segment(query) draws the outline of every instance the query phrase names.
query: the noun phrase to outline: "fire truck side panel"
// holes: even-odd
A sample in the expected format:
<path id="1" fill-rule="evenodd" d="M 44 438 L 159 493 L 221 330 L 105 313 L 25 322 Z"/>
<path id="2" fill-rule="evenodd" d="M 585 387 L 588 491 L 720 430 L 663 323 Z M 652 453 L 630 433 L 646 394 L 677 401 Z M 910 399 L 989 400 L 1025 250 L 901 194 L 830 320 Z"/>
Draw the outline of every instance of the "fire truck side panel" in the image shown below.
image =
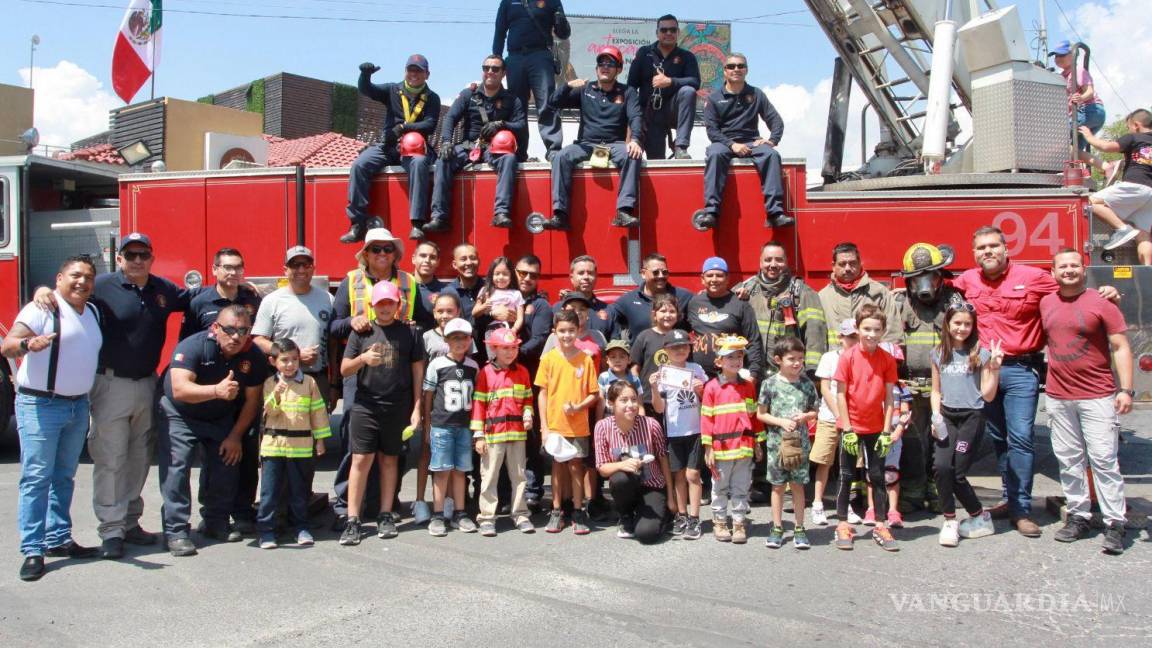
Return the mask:
<path id="1" fill-rule="evenodd" d="M 133 183 L 122 185 L 121 200 L 121 235 L 136 231 L 147 234 L 151 239 L 156 255 L 152 268 L 153 274 L 164 276 L 182 286 L 184 275 L 191 268 L 206 273 L 210 268 L 205 266 L 206 252 L 205 234 L 208 221 L 206 207 L 207 198 L 206 181 L 202 178 Z M 262 212 L 259 218 L 263 223 L 267 217 Z"/>
<path id="2" fill-rule="evenodd" d="M 295 199 L 294 182 L 290 176 L 283 178 L 272 177 L 230 180 L 226 179 L 211 180 L 206 183 L 205 238 L 205 258 L 195 269 L 204 268 L 206 285 L 213 282 L 210 275 L 214 253 L 222 247 L 234 247 L 239 249 L 249 264 L 250 255 L 259 254 L 261 261 L 257 266 L 268 266 L 269 274 L 279 275 L 275 262 L 282 259 L 285 250 L 295 243 Z"/>

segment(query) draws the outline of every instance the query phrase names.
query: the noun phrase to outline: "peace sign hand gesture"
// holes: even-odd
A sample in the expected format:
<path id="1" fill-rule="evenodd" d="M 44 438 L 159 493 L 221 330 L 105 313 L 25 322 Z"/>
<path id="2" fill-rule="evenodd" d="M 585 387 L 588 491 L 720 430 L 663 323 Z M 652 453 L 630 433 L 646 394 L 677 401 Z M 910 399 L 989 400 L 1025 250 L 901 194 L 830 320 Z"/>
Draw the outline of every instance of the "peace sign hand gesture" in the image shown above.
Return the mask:
<path id="1" fill-rule="evenodd" d="M 990 356 L 988 362 L 990 368 L 997 370 L 1001 368 L 1005 355 L 1005 354 L 1002 348 L 1002 342 L 999 340 L 993 340 L 990 344 L 989 350 Z"/>

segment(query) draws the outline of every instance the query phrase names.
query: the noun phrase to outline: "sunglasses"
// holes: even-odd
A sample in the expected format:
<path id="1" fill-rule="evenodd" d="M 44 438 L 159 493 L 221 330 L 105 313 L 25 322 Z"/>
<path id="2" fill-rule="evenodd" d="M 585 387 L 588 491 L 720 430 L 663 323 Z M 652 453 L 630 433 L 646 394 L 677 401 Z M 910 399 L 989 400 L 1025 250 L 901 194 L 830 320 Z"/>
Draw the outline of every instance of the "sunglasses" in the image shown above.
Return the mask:
<path id="1" fill-rule="evenodd" d="M 748 64 L 744 63 L 733 63 L 731 64 L 725 64 L 725 69 L 729 70 L 746 69 Z"/>
<path id="2" fill-rule="evenodd" d="M 604 68 L 613 69 L 617 67 L 615 60 L 605 60 L 603 61 L 597 61 L 597 68 Z"/>
<path id="3" fill-rule="evenodd" d="M 302 269 L 312 267 L 315 262 L 308 260 L 306 261 L 293 261 L 288 263 L 287 267 L 291 269 Z"/>
<path id="4" fill-rule="evenodd" d="M 663 34 L 668 34 L 677 33 L 680 29 L 677 27 L 660 27 L 659 32 Z"/>
<path id="5" fill-rule="evenodd" d="M 522 279 L 538 279 L 541 273 L 539 272 L 516 270 L 518 277 Z"/>
<path id="6" fill-rule="evenodd" d="M 367 251 L 372 254 L 393 254 L 397 249 L 393 246 L 377 246 L 373 245 L 368 247 Z"/>
<path id="7" fill-rule="evenodd" d="M 242 264 L 235 265 L 227 264 L 223 264 L 221 265 L 217 265 L 216 267 L 225 271 L 226 272 L 240 272 L 244 270 L 244 265 Z"/>
<path id="8" fill-rule="evenodd" d="M 153 258 L 151 251 L 145 251 L 133 252 L 129 251 L 127 252 L 122 252 L 121 255 L 126 261 L 147 261 Z"/>
<path id="9" fill-rule="evenodd" d="M 503 66 L 482 65 L 483 72 L 493 73 L 497 73 L 503 71 Z"/>
<path id="10" fill-rule="evenodd" d="M 955 302 L 948 305 L 946 310 L 950 312 L 963 311 L 970 313 L 976 313 L 976 308 L 974 304 L 966 301 Z"/>
<path id="11" fill-rule="evenodd" d="M 218 329 L 224 334 L 229 337 L 243 337 L 248 335 L 251 331 L 251 327 L 243 327 L 218 325 Z"/>
<path id="12" fill-rule="evenodd" d="M 653 276 L 658 277 L 665 276 L 669 276 L 670 274 L 669 270 L 665 269 L 658 269 L 654 270 L 649 270 L 649 273 Z"/>

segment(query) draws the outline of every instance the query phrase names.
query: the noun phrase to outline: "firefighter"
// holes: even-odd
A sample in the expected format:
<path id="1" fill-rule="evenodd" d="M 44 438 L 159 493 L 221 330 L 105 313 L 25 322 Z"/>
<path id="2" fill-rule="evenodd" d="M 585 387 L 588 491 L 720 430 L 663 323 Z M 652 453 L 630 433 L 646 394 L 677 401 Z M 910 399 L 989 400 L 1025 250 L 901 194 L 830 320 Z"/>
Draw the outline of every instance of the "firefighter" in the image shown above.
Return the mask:
<path id="1" fill-rule="evenodd" d="M 507 46 L 508 89 L 527 111 L 529 92 L 534 96 L 539 133 L 546 150 L 545 156 L 548 161 L 562 148 L 562 134 L 559 116 L 548 100 L 555 90 L 556 76 L 561 72 L 558 60 L 553 51 L 553 36 L 562 40 L 569 38 L 571 31 L 560 0 L 501 0 L 496 16 L 494 37 L 491 53 L 500 56 Z M 516 133 L 519 145 L 517 155 L 520 162 L 526 161 L 529 141 L 529 130 L 526 121 Z"/>
<path id="2" fill-rule="evenodd" d="M 831 281 L 818 293 L 824 312 L 828 335 L 828 348 L 839 347 L 839 340 L 835 333 L 843 320 L 854 318 L 860 307 L 867 303 L 875 304 L 885 312 L 888 322 L 897 322 L 899 316 L 894 300 L 888 288 L 883 284 L 872 280 L 863 267 L 859 249 L 853 242 L 841 242 L 833 248 L 833 263 Z M 883 341 L 897 344 L 902 343 L 902 336 L 898 327 L 890 325 L 886 328 Z"/>
<path id="3" fill-rule="evenodd" d="M 789 266 L 786 251 L 781 243 L 770 241 L 762 245 L 759 273 L 743 282 L 737 292 L 742 299 L 746 297 L 755 312 L 765 354 L 765 365 L 770 374 L 777 370 L 767 350 L 774 349 L 777 339 L 794 335 L 805 343 L 805 366 L 812 377 L 824 352 L 828 350 L 827 329 L 823 308 L 816 292 L 795 275 Z"/>
<path id="4" fill-rule="evenodd" d="M 640 47 L 630 64 L 627 85 L 638 90 L 644 113 L 645 151 L 648 159 L 666 159 L 666 143 L 673 139 L 674 159 L 689 159 L 688 149 L 695 115 L 696 93 L 702 83 L 697 59 L 693 53 L 678 46 L 680 28 L 676 17 L 668 13 L 657 20 L 657 43 Z M 674 126 L 675 138 L 670 137 Z"/>
<path id="5" fill-rule="evenodd" d="M 638 226 L 639 220 L 635 213 L 638 191 L 640 161 L 643 156 L 642 137 L 642 117 L 638 92 L 616 80 L 623 67 L 623 56 L 615 46 L 600 47 L 597 57 L 597 79 L 593 82 L 578 78 L 559 88 L 552 96 L 552 105 L 557 108 L 580 108 L 580 124 L 577 141 L 561 150 L 552 160 L 552 183 L 553 215 L 542 223 L 545 229 L 565 230 L 569 228 L 569 209 L 573 168 L 582 161 L 591 160 L 594 167 L 607 167 L 609 159 L 620 169 L 620 186 L 618 191 L 616 216 L 612 221 L 612 226 L 629 228 Z"/>
<path id="6" fill-rule="evenodd" d="M 413 227 L 409 238 L 418 239 L 423 238 L 428 209 L 428 201 L 434 152 L 429 149 L 432 136 L 438 123 L 441 107 L 440 97 L 428 87 L 429 67 L 427 57 L 415 53 L 407 59 L 404 81 L 398 83 L 373 84 L 370 76 L 381 68 L 370 62 L 360 64 L 359 93 L 386 105 L 380 142 L 364 149 L 352 165 L 349 177 L 349 202 L 346 213 L 351 221 L 351 229 L 339 239 L 348 244 L 363 241 L 368 229 L 378 220 L 368 214 L 370 188 L 374 177 L 384 166 L 401 165 L 408 174 L 409 214 Z M 429 227 L 428 231 L 444 231 Z"/>
<path id="7" fill-rule="evenodd" d="M 761 179 L 767 217 L 766 225 L 775 229 L 794 224 L 794 219 L 784 213 L 780 155 L 776 150 L 784 130 L 783 120 L 761 89 L 746 83 L 748 65 L 746 57 L 739 53 L 732 53 L 726 58 L 724 66 L 724 86 L 710 94 L 705 105 L 703 116 L 710 144 L 706 150 L 705 167 L 705 206 L 693 215 L 694 226 L 702 231 L 715 227 L 730 164 L 734 157 L 751 159 Z M 769 139 L 759 135 L 759 123 L 762 118 L 771 132 Z"/>
<path id="8" fill-rule="evenodd" d="M 505 61 L 498 55 L 493 54 L 484 59 L 482 66 L 483 83 L 479 86 L 462 91 L 450 108 L 441 130 L 441 152 L 436 162 L 431 219 L 424 231 L 444 231 L 448 229 L 452 191 L 452 178 L 454 173 L 470 163 L 485 162 L 496 168 L 498 178 L 492 222 L 493 227 L 509 228 L 512 223 L 509 213 L 512 205 L 517 163 L 515 155 L 517 147 L 514 133 L 526 127 L 526 114 L 520 100 L 502 87 L 505 74 Z M 458 126 L 462 129 L 463 141 L 454 145 L 453 133 Z"/>
<path id="9" fill-rule="evenodd" d="M 909 389 L 912 393 L 911 418 L 906 428 L 899 469 L 901 485 L 901 507 L 906 513 L 922 508 L 938 511 L 938 498 L 933 477 L 934 440 L 931 435 L 931 352 L 938 346 L 948 304 L 963 301 L 963 296 L 943 281 L 952 275 L 944 268 L 955 259 L 952 247 L 919 242 L 912 245 L 904 254 L 901 272 L 897 274 L 905 279 L 906 290 L 893 295 L 899 312 L 906 346 L 904 366 Z"/>

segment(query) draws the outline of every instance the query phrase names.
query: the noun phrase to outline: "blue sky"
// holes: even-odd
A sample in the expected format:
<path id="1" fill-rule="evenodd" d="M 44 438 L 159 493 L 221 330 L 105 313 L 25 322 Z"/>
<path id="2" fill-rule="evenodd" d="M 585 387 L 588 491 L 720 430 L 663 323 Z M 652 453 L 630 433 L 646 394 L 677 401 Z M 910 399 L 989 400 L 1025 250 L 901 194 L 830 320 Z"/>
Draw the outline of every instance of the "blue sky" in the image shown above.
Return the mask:
<path id="1" fill-rule="evenodd" d="M 474 77 L 479 60 L 490 49 L 496 0 L 431 0 L 423 3 L 362 0 L 168 0 L 164 19 L 162 56 L 155 94 L 192 99 L 281 71 L 354 84 L 359 63 L 370 59 L 383 67 L 382 79 L 399 78 L 405 57 L 414 50 L 427 54 L 432 64 L 431 86 L 443 96 L 454 94 Z M 34 79 L 38 94 L 37 123 L 49 144 L 62 144 L 85 129 L 97 132 L 101 113 L 122 103 L 112 95 L 110 79 L 111 51 L 127 0 L 58 0 L 105 7 L 46 4 L 49 0 L 5 0 L 5 27 L 0 56 L 0 82 L 26 86 L 30 37 L 34 32 L 42 40 L 36 51 Z M 626 3 L 600 0 L 570 0 L 564 4 L 568 13 L 654 17 L 668 11 L 686 19 L 727 20 L 770 14 L 784 14 L 755 20 L 734 20 L 733 47 L 747 53 L 753 66 L 750 81 L 764 87 L 788 87 L 791 97 L 803 92 L 822 119 L 827 103 L 821 104 L 820 83 L 830 76 L 834 52 L 800 0 L 740 1 L 720 4 L 678 1 Z M 1100 36 L 1115 32 L 1129 43 L 1152 43 L 1152 36 L 1132 39 L 1133 22 L 1125 15 L 1138 15 L 1144 31 L 1150 21 L 1137 6 L 1148 0 L 1058 0 L 1066 12 L 1100 11 L 1118 26 Z M 1148 103 L 1148 73 L 1116 69 L 1117 85 L 1129 104 Z M 174 10 L 309 16 L 306 20 L 234 17 L 178 13 Z M 1048 0 L 1050 39 L 1070 36 L 1054 0 Z M 1036 17 L 1037 1 L 1029 0 L 1019 5 L 1027 28 Z M 318 17 L 416 21 L 423 23 L 378 23 L 323 20 Z M 147 98 L 147 87 L 136 98 Z M 1149 60 L 1150 52 L 1135 60 Z"/>

